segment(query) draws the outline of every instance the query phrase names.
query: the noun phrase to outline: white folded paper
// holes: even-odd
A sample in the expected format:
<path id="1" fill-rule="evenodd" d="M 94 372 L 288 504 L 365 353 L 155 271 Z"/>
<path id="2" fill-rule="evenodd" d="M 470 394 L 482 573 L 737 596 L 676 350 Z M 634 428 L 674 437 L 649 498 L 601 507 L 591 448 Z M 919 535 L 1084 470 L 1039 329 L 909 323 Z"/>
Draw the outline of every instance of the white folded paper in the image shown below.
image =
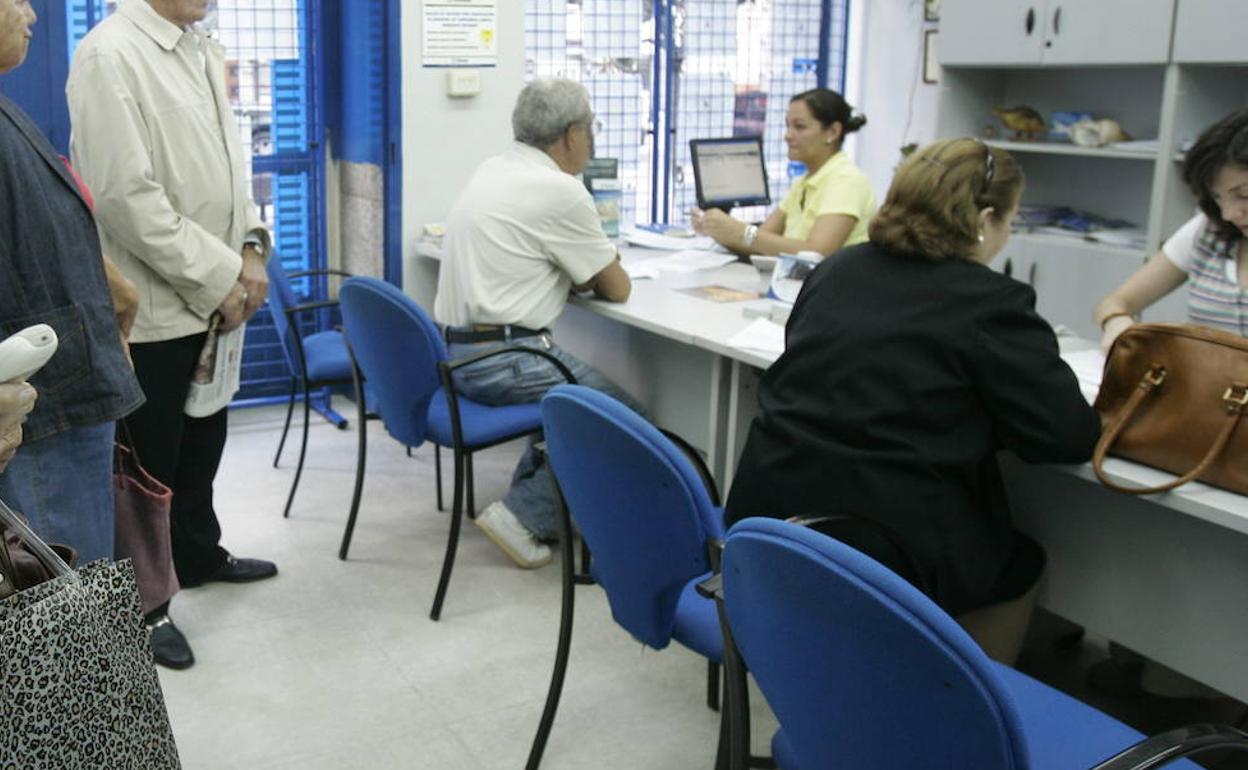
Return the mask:
<path id="1" fill-rule="evenodd" d="M 784 352 L 785 346 L 785 327 L 766 318 L 758 318 L 729 339 L 729 344 L 734 347 L 767 353 L 780 354 Z"/>

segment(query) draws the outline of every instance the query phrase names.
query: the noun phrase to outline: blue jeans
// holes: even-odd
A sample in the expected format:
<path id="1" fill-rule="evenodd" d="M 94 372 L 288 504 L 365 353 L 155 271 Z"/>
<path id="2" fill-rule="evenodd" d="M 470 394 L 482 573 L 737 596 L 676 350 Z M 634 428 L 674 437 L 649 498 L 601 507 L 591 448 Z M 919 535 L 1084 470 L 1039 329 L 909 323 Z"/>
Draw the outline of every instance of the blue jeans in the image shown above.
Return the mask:
<path id="1" fill-rule="evenodd" d="M 504 405 L 537 402 L 551 387 L 567 382 L 553 364 L 538 355 L 515 352 L 499 355 L 455 371 L 455 383 L 458 391 L 472 400 L 491 405 Z M 531 447 L 539 438 L 534 437 L 515 469 L 510 488 L 503 500 L 504 504 L 533 535 L 542 540 L 556 539 L 558 535 L 556 512 L 557 501 L 550 472 L 542 455 Z M 567 366 L 579 384 L 606 393 L 645 417 L 645 411 L 637 400 L 597 370 L 553 344 L 547 350 L 544 336 L 515 339 L 511 344 L 545 350 Z M 453 344 L 448 347 L 451 358 L 460 358 L 499 346 L 498 341 L 472 344 Z"/>
<path id="2" fill-rule="evenodd" d="M 112 466 L 115 423 L 105 422 L 97 425 L 70 429 L 20 446 L 15 456 L 0 476 L 0 497 L 11 507 L 27 516 L 34 531 L 46 541 L 67 544 L 77 549 L 79 565 L 101 558 L 114 558 L 114 495 L 112 485 Z"/>

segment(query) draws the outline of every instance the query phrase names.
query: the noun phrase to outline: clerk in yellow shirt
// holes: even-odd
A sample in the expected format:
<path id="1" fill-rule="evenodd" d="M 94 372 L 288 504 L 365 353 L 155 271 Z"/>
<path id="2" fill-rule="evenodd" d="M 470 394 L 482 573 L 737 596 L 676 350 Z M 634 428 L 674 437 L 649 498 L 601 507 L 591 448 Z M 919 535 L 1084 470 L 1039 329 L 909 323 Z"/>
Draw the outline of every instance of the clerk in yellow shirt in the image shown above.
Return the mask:
<path id="1" fill-rule="evenodd" d="M 795 95 L 790 101 L 786 116 L 785 140 L 790 160 L 802 162 L 808 169 L 794 184 L 777 209 L 760 225 L 743 222 L 717 209 L 693 211 L 693 228 L 736 253 L 770 255 L 811 251 L 826 257 L 842 247 L 866 242 L 868 223 L 876 208 L 876 202 L 868 180 L 842 150 L 845 135 L 858 130 L 867 122 L 865 117 L 854 112 L 840 94 L 829 89 L 815 88 Z"/>

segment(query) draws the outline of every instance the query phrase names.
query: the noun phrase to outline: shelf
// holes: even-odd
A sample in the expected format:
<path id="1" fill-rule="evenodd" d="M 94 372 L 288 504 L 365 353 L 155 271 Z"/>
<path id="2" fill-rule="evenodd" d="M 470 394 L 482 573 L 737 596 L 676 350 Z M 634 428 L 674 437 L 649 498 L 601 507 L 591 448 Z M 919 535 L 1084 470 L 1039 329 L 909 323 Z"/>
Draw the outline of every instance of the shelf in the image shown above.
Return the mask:
<path id="1" fill-rule="evenodd" d="M 1061 248 L 1077 247 L 1086 250 L 1098 251 L 1112 257 L 1130 257 L 1143 259 L 1148 256 L 1147 248 L 1139 247 L 1129 247 L 1092 240 L 1074 235 L 1070 236 L 1046 233 L 1019 231 L 1011 234 L 1011 240 Z"/>
<path id="2" fill-rule="evenodd" d="M 1051 142 L 1042 140 L 1030 141 L 1000 140 L 986 140 L 986 144 L 1015 153 L 1049 154 L 1101 158 L 1114 158 L 1149 161 L 1156 161 L 1157 151 L 1137 151 L 1117 149 L 1111 147 L 1093 148 L 1060 142 Z"/>

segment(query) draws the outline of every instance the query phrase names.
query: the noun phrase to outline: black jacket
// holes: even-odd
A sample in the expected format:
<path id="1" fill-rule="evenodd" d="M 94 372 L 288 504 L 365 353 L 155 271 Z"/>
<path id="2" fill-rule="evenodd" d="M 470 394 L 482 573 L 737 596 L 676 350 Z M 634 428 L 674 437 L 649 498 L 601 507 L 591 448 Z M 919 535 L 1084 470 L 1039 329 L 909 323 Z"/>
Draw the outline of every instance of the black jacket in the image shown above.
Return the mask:
<path id="1" fill-rule="evenodd" d="M 1004 448 L 1031 462 L 1086 462 L 1099 435 L 1099 419 L 1081 395 L 1075 376 L 1060 358 L 1053 330 L 1033 311 L 1035 296 L 1031 287 L 964 259 L 934 262 L 891 254 L 868 242 L 839 252 L 812 272 L 796 302 L 786 330 L 787 351 L 763 376 L 759 396 L 761 413 L 753 422 L 727 505 L 729 523 L 751 515 L 782 516 L 841 513 L 888 523 L 914 557 L 937 601 L 954 614 L 1003 599 L 1001 581 L 1017 546 L 995 453 Z"/>

